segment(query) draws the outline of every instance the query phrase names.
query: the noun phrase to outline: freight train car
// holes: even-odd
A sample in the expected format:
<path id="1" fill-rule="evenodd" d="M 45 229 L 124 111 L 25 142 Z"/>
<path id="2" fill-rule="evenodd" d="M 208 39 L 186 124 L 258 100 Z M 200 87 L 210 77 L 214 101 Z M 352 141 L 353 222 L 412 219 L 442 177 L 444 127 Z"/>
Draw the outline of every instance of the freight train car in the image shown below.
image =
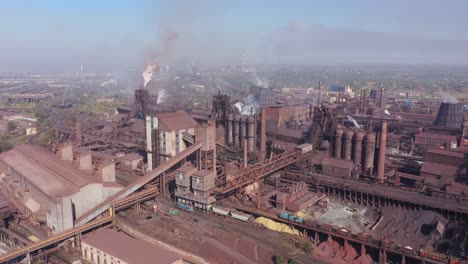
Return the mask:
<path id="1" fill-rule="evenodd" d="M 184 211 L 186 211 L 192 213 L 194 211 L 193 207 L 180 203 L 176 203 L 175 206 L 180 209 Z"/>
<path id="2" fill-rule="evenodd" d="M 304 223 L 304 219 L 301 217 L 296 216 L 288 213 L 279 213 L 278 216 L 280 218 L 291 221 L 303 224 Z"/>

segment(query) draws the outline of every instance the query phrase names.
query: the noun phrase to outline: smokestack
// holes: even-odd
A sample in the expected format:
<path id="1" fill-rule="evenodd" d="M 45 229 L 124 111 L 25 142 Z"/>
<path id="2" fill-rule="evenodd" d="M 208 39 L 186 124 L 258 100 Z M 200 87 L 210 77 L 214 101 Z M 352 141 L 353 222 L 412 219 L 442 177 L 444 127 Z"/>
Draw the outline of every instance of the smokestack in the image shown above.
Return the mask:
<path id="1" fill-rule="evenodd" d="M 361 114 L 364 110 L 364 103 L 363 98 L 364 100 L 363 93 L 364 95 L 364 90 L 361 90 L 360 93 L 360 104 L 359 109 Z"/>
<path id="2" fill-rule="evenodd" d="M 266 110 L 267 109 L 263 108 L 261 110 L 261 118 L 260 137 L 260 161 L 263 161 L 266 157 L 265 158 L 266 152 Z"/>
<path id="3" fill-rule="evenodd" d="M 321 106 L 321 98 L 323 86 L 323 81 L 319 81 L 319 90 L 318 101 L 318 105 L 320 109 Z"/>
<path id="4" fill-rule="evenodd" d="M 382 112 L 385 108 L 384 99 L 384 89 L 382 86 L 380 96 L 380 105 Z"/>
<path id="5" fill-rule="evenodd" d="M 370 175 L 372 174 L 374 159 L 376 138 L 374 133 L 370 133 L 366 135 L 366 145 L 364 162 L 363 173 L 369 176 Z"/>
<path id="6" fill-rule="evenodd" d="M 233 143 L 235 147 L 239 147 L 240 144 L 239 139 L 239 127 L 240 116 L 236 114 L 233 119 Z"/>
<path id="7" fill-rule="evenodd" d="M 229 114 L 228 116 L 227 123 L 227 145 L 232 145 L 233 141 L 233 114 Z"/>
<path id="8" fill-rule="evenodd" d="M 343 132 L 344 132 L 342 128 L 338 126 L 335 132 L 335 158 L 340 159 L 341 159 L 342 151 L 342 140 Z"/>
<path id="9" fill-rule="evenodd" d="M 359 167 L 361 165 L 362 159 L 362 142 L 364 137 L 364 133 L 360 131 L 355 134 L 354 143 L 354 163 L 355 167 Z"/>
<path id="10" fill-rule="evenodd" d="M 346 160 L 351 160 L 352 148 L 352 140 L 354 133 L 353 131 L 349 130 L 347 131 L 346 132 L 344 138 L 344 147 L 343 158 Z"/>
<path id="11" fill-rule="evenodd" d="M 380 137 L 379 148 L 378 160 L 377 173 L 377 180 L 381 185 L 384 181 L 384 176 L 385 156 L 386 149 L 387 133 L 387 124 L 386 122 L 382 122 L 381 127 Z"/>

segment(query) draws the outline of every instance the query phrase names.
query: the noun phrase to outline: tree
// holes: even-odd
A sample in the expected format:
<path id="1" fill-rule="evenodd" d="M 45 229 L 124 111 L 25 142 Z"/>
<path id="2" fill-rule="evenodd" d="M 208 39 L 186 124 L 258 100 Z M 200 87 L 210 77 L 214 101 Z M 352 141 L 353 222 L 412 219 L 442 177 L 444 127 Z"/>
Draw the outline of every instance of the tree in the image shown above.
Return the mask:
<path id="1" fill-rule="evenodd" d="M 7 151 L 13 148 L 13 145 L 9 142 L 5 140 L 1 140 L 3 141 L 0 141 L 0 153 L 3 152 Z"/>
<path id="2" fill-rule="evenodd" d="M 284 257 L 280 256 L 274 256 L 273 259 L 274 264 L 286 264 L 286 259 Z"/>
<path id="3" fill-rule="evenodd" d="M 15 121 L 10 121 L 9 120 L 8 125 L 7 131 L 9 132 L 14 130 L 17 129 L 17 125 Z"/>

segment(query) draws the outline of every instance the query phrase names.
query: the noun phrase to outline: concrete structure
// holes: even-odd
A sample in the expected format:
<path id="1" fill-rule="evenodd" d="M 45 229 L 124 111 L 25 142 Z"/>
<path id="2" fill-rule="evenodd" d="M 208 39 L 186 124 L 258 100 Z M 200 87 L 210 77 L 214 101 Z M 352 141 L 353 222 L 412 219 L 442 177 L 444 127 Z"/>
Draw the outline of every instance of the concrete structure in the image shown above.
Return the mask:
<path id="1" fill-rule="evenodd" d="M 118 192 L 123 187 L 115 182 L 115 166 L 113 162 L 104 163 L 94 175 L 89 169 L 91 156 L 89 153 L 84 153 L 77 158 L 78 167 L 86 170 L 75 169 L 73 165 L 73 150 L 71 145 L 63 146 L 59 152 L 59 159 L 50 154 L 30 145 L 19 145 L 13 149 L 0 155 L 0 162 L 4 168 L 0 175 L 1 188 L 9 194 L 9 199 L 14 199 L 17 203 L 25 206 L 19 209 L 34 222 L 40 222 L 46 224 L 52 234 L 64 231 L 74 226 L 74 220 L 84 214 L 102 201 Z"/>
<path id="2" fill-rule="evenodd" d="M 350 177 L 354 166 L 353 162 L 349 160 L 345 160 L 334 158 L 324 158 L 321 165 L 322 165 L 322 169 L 323 173 L 328 175 L 340 177 Z"/>
<path id="3" fill-rule="evenodd" d="M 216 176 L 214 172 L 209 170 L 198 170 L 194 167 L 186 165 L 187 166 L 183 166 L 176 171 L 176 184 L 177 188 L 175 192 L 176 201 L 203 210 L 209 209 L 211 205 L 215 202 L 215 200 L 211 193 L 215 186 L 215 180 Z"/>
<path id="4" fill-rule="evenodd" d="M 188 146 L 183 137 L 193 137 L 195 128 L 199 124 L 183 110 L 180 110 L 176 112 L 159 113 L 155 115 L 150 115 L 146 116 L 146 145 L 148 165 L 148 169 L 150 170 L 154 169 L 153 162 L 153 155 L 158 155 L 161 162 L 166 161 L 167 159 L 176 155 L 182 151 Z M 152 132 L 158 129 L 159 139 L 153 138 L 155 133 Z M 159 145 L 159 150 L 153 149 L 155 145 Z M 159 144 L 154 144 L 156 139 Z"/>
<path id="5" fill-rule="evenodd" d="M 82 256 L 86 261 L 95 264 L 131 264 L 150 263 L 173 264 L 183 264 L 190 263 L 177 254 L 170 251 L 163 247 L 140 240 L 135 239 L 123 233 L 110 229 L 104 229 L 102 228 L 85 235 L 82 240 L 81 250 Z"/>
<path id="6" fill-rule="evenodd" d="M 234 147 L 239 147 L 239 131 L 240 123 L 239 125 L 240 119 L 240 115 L 235 114 L 233 120 L 233 143 Z"/>
<path id="7" fill-rule="evenodd" d="M 251 116 L 247 118 L 247 146 L 248 152 L 253 152 L 255 149 L 255 125 L 254 118 Z"/>
<path id="8" fill-rule="evenodd" d="M 127 154 L 120 158 L 120 159 L 124 165 L 133 170 L 137 169 L 138 165 L 143 162 L 143 157 L 140 156 L 140 155 L 133 153 L 129 153 L 131 154 Z"/>
<path id="9" fill-rule="evenodd" d="M 274 96 L 273 91 L 272 89 L 258 86 L 251 86 L 251 88 L 250 93 L 254 95 L 255 98 L 261 107 L 275 105 L 275 100 Z"/>
<path id="10" fill-rule="evenodd" d="M 443 126 L 453 128 L 460 128 L 462 127 L 463 119 L 463 108 L 462 104 L 458 103 L 442 103 L 440 106 L 434 125 Z"/>
<path id="11" fill-rule="evenodd" d="M 423 133 L 416 134 L 414 144 L 417 145 L 428 147 L 443 148 L 455 148 L 457 145 L 458 138 L 454 135 L 437 134 L 435 133 L 421 132 Z"/>

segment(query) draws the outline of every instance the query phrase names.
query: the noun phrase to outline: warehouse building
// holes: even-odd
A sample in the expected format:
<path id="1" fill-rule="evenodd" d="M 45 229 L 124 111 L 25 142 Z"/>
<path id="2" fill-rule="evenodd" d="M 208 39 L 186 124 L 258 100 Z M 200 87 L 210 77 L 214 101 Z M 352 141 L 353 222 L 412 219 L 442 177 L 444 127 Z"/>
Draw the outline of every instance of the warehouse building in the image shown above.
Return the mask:
<path id="1" fill-rule="evenodd" d="M 32 221 L 46 227 L 49 234 L 58 233 L 74 227 L 74 220 L 82 215 L 104 200 L 122 189 L 121 185 L 115 182 L 115 164 L 111 161 L 102 163 L 98 169 L 94 170 L 92 162 L 92 154 L 88 152 L 74 152 L 71 145 L 62 146 L 57 153 L 57 157 L 50 153 L 29 145 L 20 145 L 7 152 L 0 154 L 0 186 L 8 199 L 18 206 L 22 214 Z"/>

